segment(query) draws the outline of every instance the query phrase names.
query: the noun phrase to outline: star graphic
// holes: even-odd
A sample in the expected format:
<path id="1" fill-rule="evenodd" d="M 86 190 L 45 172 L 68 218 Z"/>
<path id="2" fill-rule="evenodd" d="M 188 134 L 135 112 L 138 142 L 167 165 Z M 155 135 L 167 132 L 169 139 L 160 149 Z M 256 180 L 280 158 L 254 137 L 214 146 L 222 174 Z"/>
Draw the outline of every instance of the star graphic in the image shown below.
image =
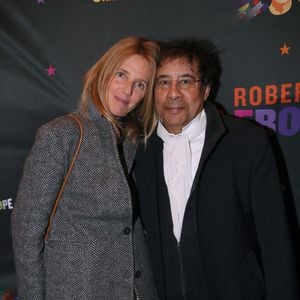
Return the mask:
<path id="1" fill-rule="evenodd" d="M 44 0 L 37 0 L 37 4 L 42 4 L 40 3 L 45 4 Z"/>
<path id="2" fill-rule="evenodd" d="M 289 50 L 292 48 L 286 45 L 288 44 L 284 43 L 283 47 L 279 48 L 281 52 L 281 55 L 289 55 Z"/>
<path id="3" fill-rule="evenodd" d="M 48 73 L 48 76 L 55 76 L 56 68 L 51 65 L 46 69 Z"/>

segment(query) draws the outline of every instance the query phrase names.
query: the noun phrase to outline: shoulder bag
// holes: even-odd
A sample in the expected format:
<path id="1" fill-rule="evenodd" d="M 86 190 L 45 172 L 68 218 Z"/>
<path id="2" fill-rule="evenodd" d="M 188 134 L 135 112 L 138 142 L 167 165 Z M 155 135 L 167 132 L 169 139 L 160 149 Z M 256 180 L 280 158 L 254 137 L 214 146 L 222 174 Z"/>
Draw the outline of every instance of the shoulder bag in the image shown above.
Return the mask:
<path id="1" fill-rule="evenodd" d="M 58 205 L 58 204 L 63 192 L 69 178 L 75 162 L 78 156 L 80 148 L 82 143 L 83 135 L 83 127 L 81 122 L 79 118 L 74 114 L 70 114 L 66 116 L 70 118 L 71 118 L 77 125 L 79 129 L 79 138 L 75 152 L 62 183 L 58 193 L 54 202 L 54 204 L 49 218 L 47 227 L 45 232 L 44 241 L 47 241 L 51 227 L 54 215 L 55 215 Z"/>

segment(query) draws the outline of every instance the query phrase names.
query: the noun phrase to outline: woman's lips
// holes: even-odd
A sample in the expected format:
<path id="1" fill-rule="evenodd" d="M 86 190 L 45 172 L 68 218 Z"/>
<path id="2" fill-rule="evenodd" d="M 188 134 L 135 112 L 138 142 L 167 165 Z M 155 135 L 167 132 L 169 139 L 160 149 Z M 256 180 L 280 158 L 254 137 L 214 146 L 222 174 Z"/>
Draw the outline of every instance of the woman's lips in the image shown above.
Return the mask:
<path id="1" fill-rule="evenodd" d="M 116 101 L 117 101 L 123 104 L 124 105 L 128 105 L 130 101 L 129 100 L 129 99 L 116 96 L 115 97 Z"/>

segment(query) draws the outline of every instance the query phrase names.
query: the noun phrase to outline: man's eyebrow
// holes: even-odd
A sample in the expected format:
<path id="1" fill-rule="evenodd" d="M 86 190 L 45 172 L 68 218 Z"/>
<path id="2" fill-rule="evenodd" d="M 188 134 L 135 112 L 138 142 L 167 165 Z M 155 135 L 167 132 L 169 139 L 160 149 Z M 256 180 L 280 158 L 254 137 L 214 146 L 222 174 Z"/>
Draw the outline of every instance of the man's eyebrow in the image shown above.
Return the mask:
<path id="1" fill-rule="evenodd" d="M 196 77 L 192 74 L 188 73 L 184 74 L 183 74 L 178 77 L 189 77 L 194 78 Z"/>
<path id="2" fill-rule="evenodd" d="M 170 78 L 171 76 L 170 75 L 162 74 L 156 77 L 157 78 Z"/>
<path id="3" fill-rule="evenodd" d="M 179 78 L 186 77 L 195 78 L 195 75 L 188 73 L 184 73 L 186 74 L 181 74 L 177 77 Z M 172 77 L 171 75 L 163 74 L 160 75 L 155 78 L 168 78 Z"/>

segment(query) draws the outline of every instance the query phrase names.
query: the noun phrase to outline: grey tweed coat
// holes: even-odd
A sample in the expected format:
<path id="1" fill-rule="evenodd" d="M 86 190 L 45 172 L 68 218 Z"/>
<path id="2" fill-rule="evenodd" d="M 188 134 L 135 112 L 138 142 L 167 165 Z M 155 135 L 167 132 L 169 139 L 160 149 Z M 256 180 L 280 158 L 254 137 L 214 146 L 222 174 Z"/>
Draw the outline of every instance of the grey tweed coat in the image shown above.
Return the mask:
<path id="1" fill-rule="evenodd" d="M 19 297 L 23 299 L 133 299 L 135 289 L 139 299 L 157 299 L 148 261 L 148 254 L 139 218 L 133 225 L 132 198 L 129 186 L 121 164 L 111 124 L 105 118 L 100 116 L 94 107 L 90 107 L 88 120 L 78 113 L 84 126 L 84 137 L 80 152 L 55 214 L 48 241 L 44 243 L 44 233 L 52 207 L 63 177 L 69 165 L 78 141 L 78 128 L 70 119 L 64 116 L 47 123 L 39 129 L 32 149 L 26 161 L 12 216 L 12 233 Z M 128 170 L 131 168 L 136 148 L 125 140 L 124 149 Z"/>

